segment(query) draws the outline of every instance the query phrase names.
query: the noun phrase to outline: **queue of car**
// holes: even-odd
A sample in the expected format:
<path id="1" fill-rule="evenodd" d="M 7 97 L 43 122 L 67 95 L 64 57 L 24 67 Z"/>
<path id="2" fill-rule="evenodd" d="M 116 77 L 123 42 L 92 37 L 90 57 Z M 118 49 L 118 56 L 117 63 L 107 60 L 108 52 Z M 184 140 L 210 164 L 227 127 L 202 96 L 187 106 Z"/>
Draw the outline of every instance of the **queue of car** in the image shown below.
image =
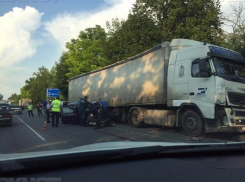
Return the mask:
<path id="1" fill-rule="evenodd" d="M 21 106 L 17 105 L 11 105 L 10 111 L 11 109 L 12 114 L 22 114 L 22 110 Z"/>
<path id="2" fill-rule="evenodd" d="M 79 123 L 78 108 L 79 101 L 70 104 L 69 105 L 67 101 L 62 101 L 62 111 L 60 114 L 61 122 L 64 124 L 77 124 Z M 21 106 L 17 105 L 12 105 L 4 103 L 0 103 L 0 124 L 12 125 L 13 117 L 13 115 L 18 114 L 22 114 L 24 109 Z M 52 113 L 50 113 L 50 117 L 52 118 Z"/>
<path id="3" fill-rule="evenodd" d="M 4 103 L 0 103 L 0 124 L 5 124 L 3 125 L 11 126 L 13 121 L 13 116 L 11 112 L 11 111 L 10 107 L 11 108 L 10 104 Z"/>

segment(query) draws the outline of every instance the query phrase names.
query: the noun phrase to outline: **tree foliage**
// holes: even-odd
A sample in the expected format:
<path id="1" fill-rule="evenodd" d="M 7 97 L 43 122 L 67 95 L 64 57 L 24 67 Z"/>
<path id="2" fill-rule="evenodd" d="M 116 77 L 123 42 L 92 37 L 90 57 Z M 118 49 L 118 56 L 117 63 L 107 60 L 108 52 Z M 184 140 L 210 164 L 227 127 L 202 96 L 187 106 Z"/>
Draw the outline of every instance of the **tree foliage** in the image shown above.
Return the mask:
<path id="1" fill-rule="evenodd" d="M 14 100 L 14 104 L 19 104 L 19 100 L 21 99 L 21 95 L 20 94 L 18 95 L 15 93 L 11 95 L 8 99 L 9 100 Z"/>
<path id="2" fill-rule="evenodd" d="M 231 14 L 223 16 L 223 20 L 225 21 L 225 25 L 231 28 L 232 31 L 231 32 L 226 34 L 226 40 L 228 49 L 229 48 L 240 53 L 245 57 L 245 7 L 244 7 L 242 2 L 237 6 L 235 6 L 231 4 L 230 6 L 232 10 Z"/>
<path id="3" fill-rule="evenodd" d="M 38 68 L 38 71 L 33 73 L 33 77 L 32 77 L 27 80 L 26 79 L 25 85 L 21 90 L 21 97 L 24 98 L 31 98 L 33 103 L 37 103 L 42 101 L 45 99 L 46 95 L 46 89 L 52 87 L 52 85 L 54 77 L 47 68 L 43 67 L 39 67 L 41 68 Z"/>
<path id="4" fill-rule="evenodd" d="M 158 26 L 152 15 L 150 11 L 140 3 L 135 3 L 131 11 L 128 16 L 129 19 L 120 21 L 117 19 L 113 19 L 111 23 L 107 21 L 107 27 L 109 31 L 107 41 L 105 45 L 105 54 L 110 63 L 114 63 L 133 56 L 138 54 L 152 47 L 161 43 L 163 39 L 162 34 L 161 27 Z"/>
<path id="5" fill-rule="evenodd" d="M 152 12 L 153 15 L 162 29 L 163 36 L 165 40 L 171 40 L 175 38 L 183 38 L 196 40 L 214 44 L 220 44 L 222 32 L 221 25 L 222 25 L 221 16 L 220 4 L 219 0 L 164 0 L 140 0 L 137 2 L 141 3 Z"/>
<path id="6" fill-rule="evenodd" d="M 59 62 L 55 64 L 54 68 L 55 72 L 54 81 L 54 87 L 60 89 L 61 93 L 61 94 L 64 98 L 64 100 L 67 100 L 68 96 L 68 79 L 69 79 L 67 75 L 66 75 L 68 72 L 68 65 L 66 63 L 67 57 L 68 59 L 68 54 L 67 52 L 63 52 L 62 56 L 60 58 Z"/>
<path id="7" fill-rule="evenodd" d="M 3 100 L 3 96 L 4 95 L 0 94 L 0 100 Z"/>
<path id="8" fill-rule="evenodd" d="M 68 73 L 65 75 L 69 78 L 100 68 L 106 65 L 107 65 L 107 60 L 105 59 L 104 52 L 104 46 L 106 39 L 106 34 L 105 30 L 98 25 L 97 25 L 93 28 L 87 28 L 85 31 L 81 31 L 77 39 L 72 39 L 66 46 L 68 50 L 66 57 L 66 61 L 65 62 L 68 67 Z"/>

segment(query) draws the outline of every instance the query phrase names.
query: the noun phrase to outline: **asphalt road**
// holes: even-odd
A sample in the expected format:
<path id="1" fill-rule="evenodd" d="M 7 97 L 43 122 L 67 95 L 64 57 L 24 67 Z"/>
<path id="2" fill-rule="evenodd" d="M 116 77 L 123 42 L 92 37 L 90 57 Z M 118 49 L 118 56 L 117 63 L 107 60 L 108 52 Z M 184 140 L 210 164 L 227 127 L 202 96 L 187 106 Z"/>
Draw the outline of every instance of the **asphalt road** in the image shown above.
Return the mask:
<path id="1" fill-rule="evenodd" d="M 82 127 L 78 125 L 66 124 L 60 123 L 58 128 L 52 128 L 50 122 L 48 126 L 48 130 L 43 130 L 43 118 L 36 115 L 38 114 L 34 111 L 34 117 L 29 117 L 26 110 L 22 115 L 14 115 L 13 126 L 0 126 L 0 153 L 14 153 L 38 151 L 56 150 L 63 149 L 68 149 L 84 145 L 102 142 L 121 141 L 142 141 L 173 142 L 183 142 L 187 143 L 198 142 L 216 142 L 239 141 L 245 141 L 245 134 L 233 134 L 229 133 L 221 134 L 208 134 L 204 137 L 195 138 L 186 136 L 179 130 L 153 126 L 146 126 L 142 128 L 135 128 L 127 124 L 121 123 L 117 123 L 115 127 L 105 127 L 100 129 L 96 129 L 92 126 L 88 127 Z"/>

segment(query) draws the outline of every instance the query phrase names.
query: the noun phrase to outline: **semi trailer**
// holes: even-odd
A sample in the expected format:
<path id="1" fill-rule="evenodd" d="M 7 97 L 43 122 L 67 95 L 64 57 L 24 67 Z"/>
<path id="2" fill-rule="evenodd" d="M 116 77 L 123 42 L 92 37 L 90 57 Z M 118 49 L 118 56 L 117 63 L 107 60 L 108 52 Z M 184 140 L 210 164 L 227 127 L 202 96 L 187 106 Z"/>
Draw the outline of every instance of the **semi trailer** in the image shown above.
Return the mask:
<path id="1" fill-rule="evenodd" d="M 136 127 L 140 127 L 144 124 L 158 125 L 168 127 L 181 127 L 186 134 L 192 136 L 198 136 L 206 132 L 241 132 L 245 131 L 245 60 L 242 55 L 232 50 L 203 42 L 186 39 L 173 39 L 171 42 L 167 41 L 157 46 L 138 55 L 91 72 L 74 77 L 69 80 L 69 87 L 68 102 L 70 103 L 78 101 L 80 97 L 88 96 L 91 101 L 101 98 L 107 101 L 109 106 L 109 116 L 116 118 L 129 123 Z"/>

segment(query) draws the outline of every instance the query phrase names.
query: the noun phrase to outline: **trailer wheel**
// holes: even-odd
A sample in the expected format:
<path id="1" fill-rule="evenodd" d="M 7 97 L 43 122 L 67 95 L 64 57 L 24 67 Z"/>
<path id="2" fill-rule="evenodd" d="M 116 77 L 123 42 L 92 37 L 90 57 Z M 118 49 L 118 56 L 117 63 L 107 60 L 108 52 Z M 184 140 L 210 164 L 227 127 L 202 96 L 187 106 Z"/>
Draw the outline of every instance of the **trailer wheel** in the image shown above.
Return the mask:
<path id="1" fill-rule="evenodd" d="M 137 109 L 133 109 L 130 113 L 129 120 L 130 122 L 133 126 L 138 128 L 142 126 L 143 122 L 141 121 L 140 120 L 140 114 L 138 110 Z"/>
<path id="2" fill-rule="evenodd" d="M 199 114 L 192 110 L 187 110 L 183 115 L 181 119 L 181 123 L 182 127 L 184 133 L 190 136 L 192 136 L 194 137 L 202 135 L 204 131 L 204 124 L 202 119 L 200 115 L 199 117 Z"/>

